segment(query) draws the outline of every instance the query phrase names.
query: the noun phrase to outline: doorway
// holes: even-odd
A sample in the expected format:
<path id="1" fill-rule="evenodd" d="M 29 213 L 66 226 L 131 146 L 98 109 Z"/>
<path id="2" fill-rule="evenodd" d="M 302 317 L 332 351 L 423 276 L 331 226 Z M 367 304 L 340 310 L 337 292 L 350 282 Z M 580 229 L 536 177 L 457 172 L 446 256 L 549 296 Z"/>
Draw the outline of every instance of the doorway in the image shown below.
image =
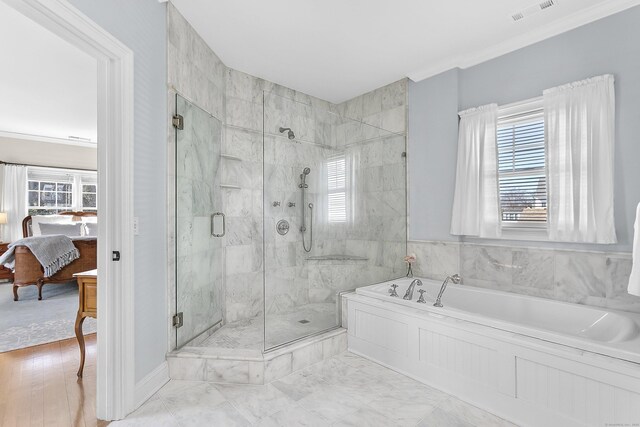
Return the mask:
<path id="1" fill-rule="evenodd" d="M 96 390 L 89 396 L 95 396 L 96 414 L 99 419 L 117 419 L 123 417 L 134 408 L 134 377 L 133 296 L 133 236 L 133 166 L 133 52 L 64 0 L 3 0 L 10 6 L 27 17 L 92 57 L 97 63 L 97 179 L 97 206 L 105 207 L 98 212 L 97 233 L 97 310 L 100 314 L 97 320 L 97 349 Z"/>

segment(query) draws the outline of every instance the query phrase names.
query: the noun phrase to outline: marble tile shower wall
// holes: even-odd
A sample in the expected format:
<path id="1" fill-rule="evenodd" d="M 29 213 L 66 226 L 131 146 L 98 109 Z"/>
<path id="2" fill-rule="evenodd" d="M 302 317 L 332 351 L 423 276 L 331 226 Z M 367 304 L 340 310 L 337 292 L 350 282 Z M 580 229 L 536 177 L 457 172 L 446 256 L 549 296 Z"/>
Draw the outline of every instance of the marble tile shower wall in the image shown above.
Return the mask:
<path id="1" fill-rule="evenodd" d="M 225 77 L 226 67 L 170 2 L 167 5 L 167 46 L 168 106 L 174 106 L 176 101 L 176 91 L 184 96 L 220 120 L 224 120 L 225 102 Z M 175 279 L 176 263 L 175 254 L 176 232 L 174 228 L 176 209 L 174 187 L 176 179 L 175 158 L 175 132 L 171 125 L 171 119 L 175 108 L 169 108 L 167 120 L 168 130 L 168 166 L 167 182 L 168 218 L 168 277 L 170 313 L 174 314 L 176 305 Z M 171 325 L 171 316 L 167 318 L 170 348 L 177 347 L 175 330 Z M 196 335 L 197 325 L 183 326 L 180 335 L 191 336 Z M 192 311 L 198 311 L 198 301 L 193 298 L 189 300 L 194 304 Z M 185 310 L 191 309 L 183 304 Z M 220 303 L 224 305 L 223 299 Z"/>
<path id="2" fill-rule="evenodd" d="M 460 273 L 465 284 L 575 303 L 635 312 L 640 312 L 640 298 L 627 294 L 626 289 L 631 268 L 631 255 L 626 253 L 589 252 L 583 251 L 557 250 L 542 248 L 492 246 L 467 243 L 433 242 L 410 242 L 408 246 L 410 252 L 416 253 L 418 259 L 415 271 L 417 275 L 440 280 L 453 273 Z"/>
<path id="3" fill-rule="evenodd" d="M 227 320 L 231 321 L 260 315 L 263 305 L 263 271 L 266 288 L 264 304 L 268 313 L 278 313 L 308 303 L 308 269 L 299 229 L 301 225 L 299 175 L 306 166 L 315 172 L 319 170 L 328 150 L 336 143 L 331 121 L 335 115 L 330 112 L 336 109 L 330 103 L 243 73 L 229 69 L 227 73 L 227 132 L 225 152 L 243 158 L 241 162 L 232 160 L 226 161 L 222 167 L 227 171 L 230 183 L 234 183 L 241 189 L 228 191 L 229 199 L 226 204 L 228 211 L 231 231 L 233 220 L 242 225 L 232 232 L 233 240 L 228 240 L 227 253 Z M 276 235 L 276 221 L 286 219 L 290 225 L 290 232 L 284 236 Z M 290 127 L 296 132 L 295 142 L 279 133 L 279 127 Z M 316 179 L 313 174 L 308 181 Z M 262 227 L 264 217 L 264 238 Z M 265 135 L 263 143 L 263 123 Z"/>
<path id="4" fill-rule="evenodd" d="M 367 261 L 349 261 L 340 265 L 326 266 L 316 265 L 316 274 L 320 277 L 310 283 L 312 293 L 321 297 L 328 291 L 338 291 L 398 277 L 404 275 L 404 264 L 402 259 L 406 253 L 406 168 L 405 157 L 407 93 L 406 80 L 401 80 L 338 105 L 338 114 L 351 120 L 342 120 L 337 127 L 337 148 L 344 151 L 347 158 L 352 159 L 353 173 L 354 217 L 342 228 L 333 228 L 338 233 L 331 237 L 344 253 L 367 258 Z"/>

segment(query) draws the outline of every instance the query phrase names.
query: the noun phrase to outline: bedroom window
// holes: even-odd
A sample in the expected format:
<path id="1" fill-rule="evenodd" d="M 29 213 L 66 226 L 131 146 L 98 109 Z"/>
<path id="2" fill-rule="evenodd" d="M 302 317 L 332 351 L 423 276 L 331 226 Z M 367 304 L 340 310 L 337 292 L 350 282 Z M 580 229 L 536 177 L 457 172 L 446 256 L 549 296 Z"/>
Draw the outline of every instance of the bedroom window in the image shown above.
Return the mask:
<path id="1" fill-rule="evenodd" d="M 497 125 L 498 171 L 500 210 L 503 227 L 545 228 L 547 224 L 547 182 L 544 113 L 541 99 L 523 103 L 514 107 L 500 109 Z"/>
<path id="2" fill-rule="evenodd" d="M 66 211 L 97 211 L 97 180 L 95 172 L 35 167 L 29 167 L 27 174 L 27 202 L 29 215 L 46 215 L 55 214 Z"/>
<path id="3" fill-rule="evenodd" d="M 347 219 L 347 173 L 346 156 L 343 154 L 328 159 L 326 164 L 327 172 L 327 183 L 328 187 L 327 200 L 327 214 L 328 222 L 333 223 L 344 223 Z"/>

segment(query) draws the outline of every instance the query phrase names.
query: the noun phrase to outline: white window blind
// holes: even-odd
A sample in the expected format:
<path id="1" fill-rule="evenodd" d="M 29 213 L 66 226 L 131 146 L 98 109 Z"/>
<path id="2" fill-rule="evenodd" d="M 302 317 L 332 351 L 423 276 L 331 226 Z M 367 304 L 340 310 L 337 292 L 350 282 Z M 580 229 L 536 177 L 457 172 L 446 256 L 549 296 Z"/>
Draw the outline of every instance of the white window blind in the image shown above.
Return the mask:
<path id="1" fill-rule="evenodd" d="M 328 222 L 346 222 L 347 218 L 346 163 L 346 159 L 344 155 L 331 158 L 327 161 L 327 178 L 328 194 L 327 198 L 328 216 Z"/>
<path id="2" fill-rule="evenodd" d="M 546 227 L 547 219 L 547 199 L 545 129 L 543 111 L 541 107 L 518 112 L 502 114 L 498 119 L 497 134 L 499 189 L 500 202 L 502 221 L 505 226 L 513 225 L 535 227 Z"/>

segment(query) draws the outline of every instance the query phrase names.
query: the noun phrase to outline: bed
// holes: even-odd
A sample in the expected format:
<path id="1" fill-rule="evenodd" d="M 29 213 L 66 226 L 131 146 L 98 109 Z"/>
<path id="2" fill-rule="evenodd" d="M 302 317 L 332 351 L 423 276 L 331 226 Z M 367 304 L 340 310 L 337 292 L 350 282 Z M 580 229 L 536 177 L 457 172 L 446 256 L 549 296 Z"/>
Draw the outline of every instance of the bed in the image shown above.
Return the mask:
<path id="1" fill-rule="evenodd" d="M 77 273 L 97 268 L 97 237 L 72 237 L 73 245 L 79 250 L 80 257 L 49 277 L 44 277 L 44 270 L 36 258 L 26 246 L 15 246 L 15 255 L 14 280 L 13 287 L 14 301 L 18 301 L 18 288 L 28 286 L 38 286 L 38 300 L 42 300 L 42 287 L 46 284 L 58 284 L 71 282 L 77 280 L 72 276 Z M 96 212 L 64 212 L 58 215 L 70 216 L 73 221 L 84 221 L 97 216 Z M 31 237 L 34 233 L 31 216 L 26 216 L 22 223 L 24 237 Z"/>

